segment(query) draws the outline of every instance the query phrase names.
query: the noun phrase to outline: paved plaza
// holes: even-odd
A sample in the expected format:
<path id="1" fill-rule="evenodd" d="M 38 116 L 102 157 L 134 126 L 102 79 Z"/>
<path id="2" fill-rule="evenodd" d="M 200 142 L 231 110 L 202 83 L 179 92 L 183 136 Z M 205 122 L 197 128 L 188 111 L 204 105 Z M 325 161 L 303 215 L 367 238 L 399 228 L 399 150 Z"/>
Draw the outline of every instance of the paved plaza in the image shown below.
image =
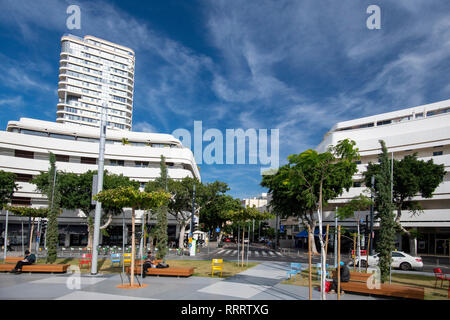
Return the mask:
<path id="1" fill-rule="evenodd" d="M 138 300 L 142 299 L 155 300 L 309 300 L 309 288 L 292 285 L 280 284 L 286 277 L 286 270 L 290 268 L 288 262 L 267 262 L 267 261 L 227 279 L 204 277 L 176 278 L 172 277 L 147 277 L 142 281 L 148 286 L 137 289 L 120 289 L 116 287 L 122 283 L 120 274 L 109 274 L 93 276 L 89 275 L 76 275 L 72 274 L 54 275 L 25 273 L 18 275 L 5 273 L 0 274 L 0 300 L 15 299 L 78 300 Z M 380 300 L 380 298 L 346 293 L 340 300 Z M 314 300 L 320 300 L 320 292 L 314 289 L 312 296 Z M 327 294 L 327 300 L 337 300 L 337 294 Z"/>

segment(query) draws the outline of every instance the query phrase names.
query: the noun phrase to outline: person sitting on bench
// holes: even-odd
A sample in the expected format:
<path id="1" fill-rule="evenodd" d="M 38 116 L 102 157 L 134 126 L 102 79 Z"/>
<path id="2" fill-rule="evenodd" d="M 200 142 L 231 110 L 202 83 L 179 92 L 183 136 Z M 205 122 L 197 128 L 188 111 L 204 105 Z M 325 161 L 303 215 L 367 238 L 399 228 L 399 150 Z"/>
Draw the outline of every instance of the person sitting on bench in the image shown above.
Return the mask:
<path id="1" fill-rule="evenodd" d="M 36 259 L 35 255 L 28 250 L 26 250 L 25 253 L 25 258 L 22 260 L 18 261 L 14 269 L 11 270 L 12 273 L 20 273 L 22 270 L 23 265 L 29 265 L 33 264 L 36 260 Z"/>
<path id="2" fill-rule="evenodd" d="M 155 262 L 155 258 L 151 255 L 151 251 L 148 251 L 146 259 L 144 260 L 143 267 L 143 277 L 147 276 L 146 275 L 147 270 L 150 268 L 154 268 L 156 267 Z"/>
<path id="3" fill-rule="evenodd" d="M 340 264 L 340 282 L 349 282 L 350 280 L 350 272 L 347 266 L 344 262 L 341 261 Z M 337 274 L 336 272 L 336 276 L 333 280 L 332 285 L 330 292 L 337 292 Z M 345 293 L 344 292 L 341 288 L 341 294 Z"/>

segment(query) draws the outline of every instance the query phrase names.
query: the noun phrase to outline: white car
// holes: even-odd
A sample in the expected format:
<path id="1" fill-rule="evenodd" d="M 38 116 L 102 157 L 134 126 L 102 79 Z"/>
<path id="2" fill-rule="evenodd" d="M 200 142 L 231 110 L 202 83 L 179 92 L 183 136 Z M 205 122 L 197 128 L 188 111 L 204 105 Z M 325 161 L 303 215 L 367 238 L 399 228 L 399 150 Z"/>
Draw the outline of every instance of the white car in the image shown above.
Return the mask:
<path id="1" fill-rule="evenodd" d="M 392 259 L 391 268 L 398 268 L 403 270 L 407 270 L 422 269 L 423 265 L 422 258 L 417 256 L 412 256 L 404 252 L 400 251 L 392 251 Z M 374 255 L 369 255 L 368 258 L 369 266 L 377 266 L 379 259 L 378 253 Z M 366 267 L 367 260 L 367 256 L 361 256 L 361 267 Z M 358 256 L 355 260 L 355 265 L 357 266 L 359 265 Z"/>

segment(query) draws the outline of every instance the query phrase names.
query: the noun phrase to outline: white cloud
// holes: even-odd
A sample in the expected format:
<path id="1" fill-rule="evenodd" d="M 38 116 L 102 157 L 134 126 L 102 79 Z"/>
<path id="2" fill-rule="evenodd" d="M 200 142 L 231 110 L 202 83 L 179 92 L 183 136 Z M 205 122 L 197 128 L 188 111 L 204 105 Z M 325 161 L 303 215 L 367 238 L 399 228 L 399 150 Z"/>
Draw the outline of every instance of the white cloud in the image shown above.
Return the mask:
<path id="1" fill-rule="evenodd" d="M 156 133 L 157 131 L 155 127 L 147 122 L 143 121 L 145 122 L 137 122 L 133 124 L 133 131 L 145 132 L 152 133 Z"/>

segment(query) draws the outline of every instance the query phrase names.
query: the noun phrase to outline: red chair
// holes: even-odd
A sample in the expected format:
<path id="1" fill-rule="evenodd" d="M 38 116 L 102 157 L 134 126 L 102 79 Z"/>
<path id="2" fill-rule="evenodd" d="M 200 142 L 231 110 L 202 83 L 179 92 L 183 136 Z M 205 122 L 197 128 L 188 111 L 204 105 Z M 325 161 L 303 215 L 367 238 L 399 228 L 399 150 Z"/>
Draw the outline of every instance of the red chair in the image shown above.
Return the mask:
<path id="1" fill-rule="evenodd" d="M 82 266 L 83 265 L 87 265 L 89 269 L 91 266 L 92 255 L 90 254 L 82 254 L 82 256 L 79 260 L 79 267 L 81 270 Z"/>
<path id="2" fill-rule="evenodd" d="M 439 280 L 441 280 L 441 287 L 442 289 L 444 279 L 445 280 L 449 280 L 450 278 L 450 274 L 448 273 L 442 273 L 442 270 L 440 268 L 437 268 L 433 269 L 433 270 L 436 281 L 435 283 L 435 287 L 436 289 L 438 279 Z M 450 286 L 450 283 L 449 284 Z"/>

